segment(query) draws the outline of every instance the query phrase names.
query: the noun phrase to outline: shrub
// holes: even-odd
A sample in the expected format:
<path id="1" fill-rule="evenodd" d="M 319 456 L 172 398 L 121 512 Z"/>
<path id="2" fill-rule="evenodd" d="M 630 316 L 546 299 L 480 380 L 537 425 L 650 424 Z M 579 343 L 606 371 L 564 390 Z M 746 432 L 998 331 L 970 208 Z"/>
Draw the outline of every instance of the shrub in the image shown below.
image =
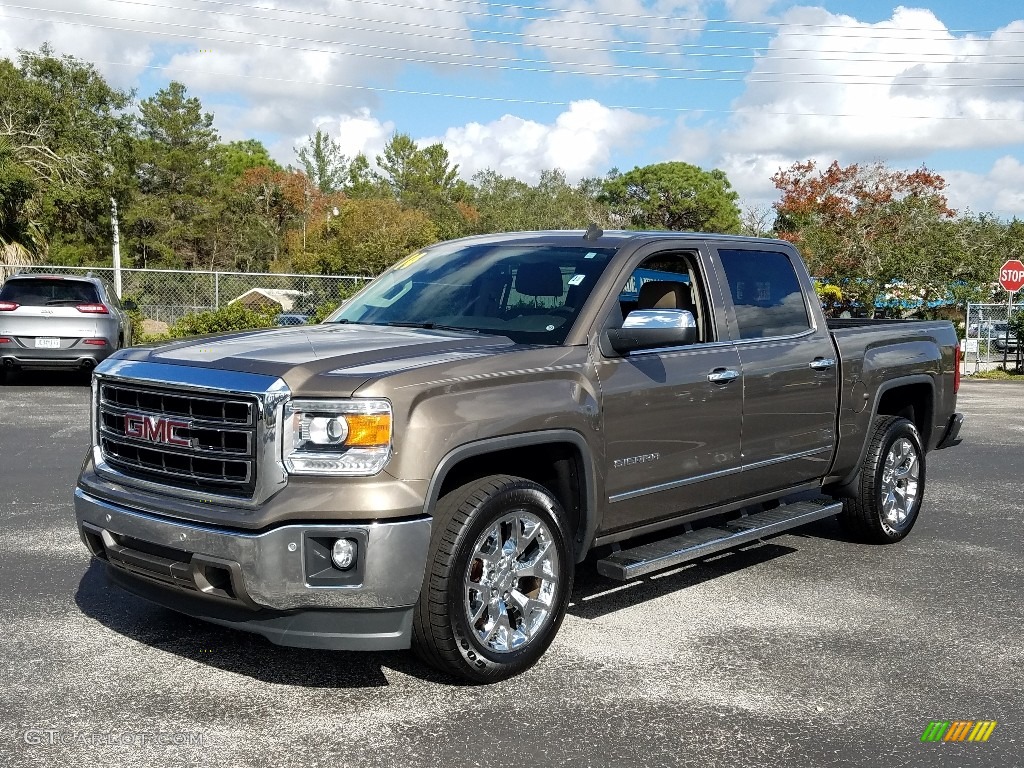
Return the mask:
<path id="1" fill-rule="evenodd" d="M 179 319 L 168 331 L 168 337 L 174 339 L 207 334 L 274 327 L 277 311 L 256 311 L 237 303 L 227 305 L 215 311 L 208 311 L 186 315 Z"/>

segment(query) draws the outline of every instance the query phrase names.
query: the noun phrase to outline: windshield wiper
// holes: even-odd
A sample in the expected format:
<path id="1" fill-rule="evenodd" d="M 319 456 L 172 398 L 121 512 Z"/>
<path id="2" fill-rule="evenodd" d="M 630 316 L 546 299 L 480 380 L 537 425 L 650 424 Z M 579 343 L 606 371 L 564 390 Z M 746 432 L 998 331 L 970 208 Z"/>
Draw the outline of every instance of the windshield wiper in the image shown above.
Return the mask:
<path id="1" fill-rule="evenodd" d="M 371 323 L 375 325 L 384 325 L 394 327 L 402 327 L 419 328 L 431 330 L 446 330 L 462 332 L 467 332 L 479 334 L 479 329 L 470 328 L 438 324 L 431 322 L 390 321 L 381 323 Z"/>
<path id="2" fill-rule="evenodd" d="M 51 299 L 46 302 L 46 306 L 56 305 L 61 304 L 73 304 L 88 303 L 81 299 Z"/>

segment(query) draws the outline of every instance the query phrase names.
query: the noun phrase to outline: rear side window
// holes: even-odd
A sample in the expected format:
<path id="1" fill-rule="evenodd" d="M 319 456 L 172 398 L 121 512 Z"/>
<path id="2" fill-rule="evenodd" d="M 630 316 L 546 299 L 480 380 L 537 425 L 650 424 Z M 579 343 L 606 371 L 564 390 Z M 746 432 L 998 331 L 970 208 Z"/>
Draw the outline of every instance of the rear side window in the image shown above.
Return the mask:
<path id="1" fill-rule="evenodd" d="M 74 280 L 38 278 L 40 279 L 11 279 L 0 290 L 0 300 L 13 302 L 23 306 L 52 306 L 99 302 L 98 292 L 92 283 Z"/>
<path id="2" fill-rule="evenodd" d="M 765 338 L 792 335 L 808 330 L 810 326 L 805 300 L 793 265 L 786 254 L 777 251 L 721 249 L 719 253 L 732 297 L 740 339 Z"/>

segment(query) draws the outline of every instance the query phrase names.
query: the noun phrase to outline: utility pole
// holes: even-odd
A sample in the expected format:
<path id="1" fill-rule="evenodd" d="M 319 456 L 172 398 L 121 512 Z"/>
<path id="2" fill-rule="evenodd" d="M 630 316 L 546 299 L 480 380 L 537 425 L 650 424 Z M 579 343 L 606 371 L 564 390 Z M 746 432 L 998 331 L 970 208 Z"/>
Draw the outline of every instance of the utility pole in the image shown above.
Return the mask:
<path id="1" fill-rule="evenodd" d="M 119 242 L 119 230 L 117 206 L 115 198 L 111 195 L 112 217 L 113 257 L 114 279 L 114 284 L 115 292 L 119 299 L 122 298 L 122 281 Z"/>

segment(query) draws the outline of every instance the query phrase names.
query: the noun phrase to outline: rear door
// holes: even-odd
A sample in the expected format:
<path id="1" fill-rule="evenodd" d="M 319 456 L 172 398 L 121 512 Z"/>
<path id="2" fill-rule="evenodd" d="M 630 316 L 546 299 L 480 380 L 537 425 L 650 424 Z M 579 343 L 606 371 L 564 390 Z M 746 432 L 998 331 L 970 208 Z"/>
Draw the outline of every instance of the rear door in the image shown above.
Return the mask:
<path id="1" fill-rule="evenodd" d="M 696 306 L 700 335 L 694 345 L 634 352 L 624 357 L 606 354 L 595 341 L 591 347 L 601 391 L 605 452 L 606 503 L 601 532 L 637 526 L 669 517 L 684 509 L 695 509 L 732 498 L 735 473 L 740 471 L 740 446 L 742 391 L 739 378 L 740 362 L 736 347 L 719 328 L 720 295 L 715 280 L 707 280 L 706 260 L 699 249 L 675 246 L 649 247 L 632 260 L 629 272 L 611 306 L 603 327 L 620 327 L 624 316 L 637 306 L 642 284 L 648 280 L 684 283 Z"/>
<path id="2" fill-rule="evenodd" d="M 720 243 L 715 251 L 728 295 L 731 333 L 740 357 L 743 383 L 742 472 L 737 481 L 744 497 L 792 486 L 825 476 L 835 445 L 835 429 L 838 392 L 838 355 L 819 309 L 810 305 L 807 298 L 816 296 L 810 281 L 786 245 Z"/>

